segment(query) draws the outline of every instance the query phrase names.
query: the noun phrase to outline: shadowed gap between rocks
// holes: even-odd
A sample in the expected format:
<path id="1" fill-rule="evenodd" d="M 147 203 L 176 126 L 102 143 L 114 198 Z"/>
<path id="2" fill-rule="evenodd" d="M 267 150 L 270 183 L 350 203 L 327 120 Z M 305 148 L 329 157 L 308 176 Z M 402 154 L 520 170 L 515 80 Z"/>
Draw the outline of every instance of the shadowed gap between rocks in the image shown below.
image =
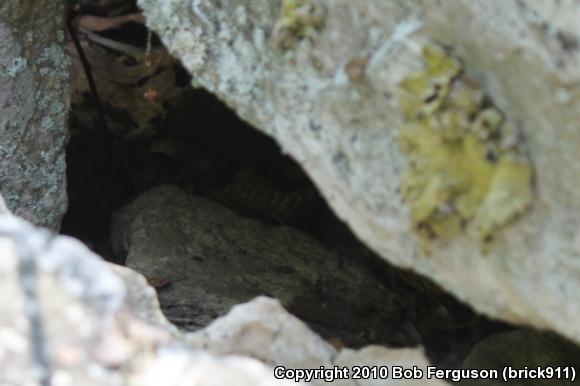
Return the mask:
<path id="1" fill-rule="evenodd" d="M 208 198 L 233 210 L 238 216 L 257 220 L 269 227 L 291 226 L 313 237 L 343 259 L 355 259 L 382 286 L 403 295 L 397 299 L 408 304 L 398 304 L 401 337 L 374 342 L 369 337 L 351 340 L 338 336 L 325 336 L 340 344 L 390 343 L 399 346 L 413 346 L 422 342 L 433 358 L 447 364 L 458 364 L 474 342 L 494 331 L 506 329 L 474 315 L 472 311 L 421 278 L 392 268 L 362 245 L 342 222 L 336 218 L 320 196 L 316 195 L 306 213 L 288 224 L 265 209 L 248 208 L 232 199 L 211 196 L 214 191 L 232 194 L 227 188 L 242 173 L 249 170 L 246 182 L 256 184 L 265 183 L 284 193 L 315 188 L 307 177 L 293 161 L 282 154 L 274 141 L 246 125 L 211 95 L 199 90 L 188 90 L 172 108 L 165 119 L 160 121 L 157 136 L 151 141 L 126 142 L 113 137 L 96 135 L 82 126 L 72 138 L 67 149 L 70 206 L 63 223 L 62 232 L 80 239 L 106 259 L 124 265 L 126 256 L 114 254 L 110 239 L 112 214 L 128 204 L 144 191 L 162 185 L 173 185 L 192 195 Z M 309 322 L 305 316 L 311 316 L 314 325 L 336 322 L 340 318 L 321 309 L 313 309 L 307 293 L 286 306 L 290 311 Z M 91 113 L 75 106 L 70 125 L 80 125 L 82 115 Z M 162 295 L 166 290 L 163 277 L 150 278 Z M 381 306 L 379 302 L 377 309 L 359 310 L 360 314 L 377 312 Z M 293 275 L 293 269 L 290 264 L 282 275 Z M 172 320 L 178 324 L 184 321 L 183 314 Z M 114 110 L 107 118 L 115 119 Z M 207 322 L 218 315 L 208 316 Z M 340 299 L 343 294 L 333 294 Z M 171 283 L 178 290 L 178 283 Z M 248 294 L 249 298 L 260 294 Z"/>
<path id="2" fill-rule="evenodd" d="M 396 346 L 412 346 L 423 344 L 434 363 L 456 367 L 477 340 L 509 327 L 483 319 L 423 278 L 393 268 L 362 245 L 328 207 L 306 175 L 295 162 L 283 154 L 274 141 L 243 122 L 214 96 L 202 90 L 185 89 L 179 98 L 163 103 L 164 116 L 155 118 L 144 131 L 124 109 L 105 103 L 105 114 L 111 130 L 105 133 L 94 125 L 94 109 L 86 96 L 73 106 L 70 120 L 71 138 L 67 149 L 69 209 L 62 224 L 62 232 L 80 239 L 108 261 L 124 265 L 128 255 L 131 259 L 129 266 L 142 272 L 158 290 L 162 308 L 171 321 L 185 329 L 198 329 L 234 305 L 262 294 L 281 298 L 287 309 L 302 319 L 323 336 L 337 345 L 358 346 L 375 343 Z M 284 244 L 271 244 L 267 251 L 256 240 L 227 230 L 228 223 L 235 228 L 248 228 L 282 240 L 289 238 L 288 248 L 297 247 L 285 264 L 274 264 L 275 257 L 283 256 Z M 134 240 L 131 230 L 133 222 L 155 222 L 162 212 L 171 214 L 159 228 L 141 228 L 145 232 L 157 232 L 133 245 L 113 245 L 119 233 Z M 172 242 L 176 249 L 183 249 L 191 274 L 186 270 L 177 278 L 174 271 L 157 272 L 155 261 L 184 258 L 171 255 Z M 191 236 L 201 229 L 222 247 L 191 245 L 168 230 L 192 229 Z M 144 45 L 142 25 L 107 34 L 115 39 L 125 36 L 128 43 Z M 175 66 L 175 87 L 183 87 L 191 81 L 182 68 Z M 216 216 L 221 219 L 208 228 L 194 224 L 191 213 L 199 218 L 209 214 L 207 224 Z M 209 304 L 187 304 L 183 297 L 192 298 L 192 293 L 211 299 Z M 212 270 L 205 288 L 192 286 L 191 282 L 204 282 L 203 269 L 210 265 Z M 160 196 L 168 193 L 166 207 L 155 208 L 150 200 Z M 245 278 L 222 290 L 211 286 L 218 279 L 229 282 Z M 203 212 L 191 212 L 175 204 L 181 199 L 186 206 L 203 206 Z M 235 270 L 243 270 L 245 265 L 256 270 L 236 278 Z M 147 197 L 144 208 L 134 204 L 140 197 Z M 292 260 L 293 255 L 301 255 L 297 266 Z M 110 230 L 113 222 L 123 230 Z M 242 259 L 249 259 L 248 264 L 237 265 Z"/>

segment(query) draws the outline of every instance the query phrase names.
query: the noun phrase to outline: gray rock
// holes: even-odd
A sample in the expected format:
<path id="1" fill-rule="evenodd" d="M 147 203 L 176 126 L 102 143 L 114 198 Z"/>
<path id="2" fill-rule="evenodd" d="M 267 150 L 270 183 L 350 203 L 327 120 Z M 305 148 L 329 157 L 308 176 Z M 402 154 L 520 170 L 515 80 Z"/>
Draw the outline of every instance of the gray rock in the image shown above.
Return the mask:
<path id="1" fill-rule="evenodd" d="M 282 386 L 305 385 L 305 383 L 286 379 L 278 381 L 274 376 L 271 368 L 258 360 L 249 357 L 233 356 L 215 356 L 203 351 L 172 350 L 163 352 L 152 360 L 145 369 L 140 369 L 130 381 L 129 386 L 155 386 L 160 384 L 169 385 L 180 385 L 184 383 L 190 386 L 205 386 L 224 385 L 247 386 Z"/>
<path id="2" fill-rule="evenodd" d="M 363 386 L 402 386 L 411 385 L 415 386 L 428 385 L 449 385 L 443 380 L 432 377 L 427 377 L 427 368 L 431 366 L 421 349 L 414 348 L 394 350 L 379 346 L 368 346 L 359 350 L 343 349 L 332 362 L 339 366 L 345 366 L 351 370 L 351 377 L 354 378 L 352 370 L 356 367 L 369 369 L 371 375 L 362 377 L 362 379 L 354 379 L 350 381 L 356 385 Z M 405 377 L 402 377 L 399 373 L 392 371 L 396 368 L 406 369 Z M 387 377 L 383 377 L 379 369 L 382 369 L 382 374 L 385 374 L 385 367 L 389 371 Z M 415 376 L 409 376 L 408 373 L 414 371 Z M 376 368 L 376 376 L 371 374 Z"/>
<path id="3" fill-rule="evenodd" d="M 178 332 L 164 321 L 152 292 L 142 276 L 126 268 L 117 268 L 105 262 L 75 239 L 55 235 L 31 225 L 13 216 L 0 216 L 0 381 L 1 385 L 118 385 L 139 386 L 160 385 L 283 385 L 298 384 L 291 380 L 277 381 L 273 379 L 273 366 L 278 365 L 291 369 L 306 367 L 335 366 L 347 366 L 370 363 L 385 366 L 404 363 L 425 366 L 427 362 L 421 350 L 389 350 L 375 346 L 358 351 L 344 350 L 339 353 L 296 318 L 286 312 L 277 300 L 262 297 L 238 306 L 203 330 L 187 335 Z M 346 386 L 378 384 L 373 380 L 356 382 L 348 379 L 334 383 Z M 435 381 L 425 381 L 425 385 L 442 385 Z M 314 385 L 328 384 L 322 380 L 315 380 Z"/>
<path id="4" fill-rule="evenodd" d="M 329 251 L 313 238 L 291 227 L 270 225 L 253 219 L 242 218 L 229 209 L 203 197 L 192 195 L 173 186 L 161 186 L 142 193 L 135 201 L 118 211 L 113 218 L 112 237 L 115 254 L 125 256 L 127 266 L 140 272 L 153 282 L 158 282 L 160 303 L 168 319 L 188 329 L 197 329 L 206 325 L 236 304 L 247 301 L 259 295 L 267 295 L 279 299 L 289 311 L 304 320 L 327 338 L 342 337 L 347 344 L 359 345 L 369 342 L 398 344 L 409 343 L 405 317 L 410 306 L 402 296 L 388 289 L 364 266 L 354 259 L 347 259 Z"/>
<path id="5" fill-rule="evenodd" d="M 287 369 L 317 369 L 322 366 L 326 369 L 349 369 L 349 376 L 343 379 L 314 379 L 310 384 L 323 386 L 329 383 L 342 386 L 415 385 L 447 385 L 443 380 L 422 378 L 412 379 L 396 379 L 391 372 L 392 367 L 416 368 L 426 373 L 426 367 L 430 365 L 421 348 L 390 349 L 376 345 L 369 346 L 356 350 L 345 348 L 338 351 L 307 328 L 305 324 L 286 312 L 278 301 L 263 297 L 259 297 L 247 303 L 235 306 L 227 315 L 218 319 L 201 331 L 186 335 L 186 340 L 193 347 L 202 348 L 213 355 L 239 355 L 259 358 L 273 366 L 282 366 Z M 388 368 L 388 375 L 383 371 L 375 377 L 368 374 L 357 377 L 353 371 L 355 366 L 371 368 Z"/>
<path id="6" fill-rule="evenodd" d="M 11 213 L 6 206 L 5 202 L 1 194 L 0 195 L 0 215 L 11 215 Z"/>
<path id="7" fill-rule="evenodd" d="M 451 292 L 485 314 L 508 321 L 552 329 L 580 342 L 580 264 L 580 221 L 576 215 L 580 210 L 580 163 L 578 122 L 580 117 L 580 23 L 580 9 L 576 1 L 545 2 L 469 1 L 441 0 L 434 6 L 430 1 L 293 1 L 324 10 L 324 21 L 302 26 L 307 17 L 293 27 L 288 25 L 289 19 L 279 15 L 282 1 L 244 0 L 217 4 L 207 0 L 140 0 L 150 27 L 157 31 L 171 52 L 180 59 L 198 84 L 218 95 L 244 119 L 273 137 L 303 166 L 337 214 L 348 223 L 353 231 L 380 255 L 394 263 L 429 276 Z M 414 234 L 408 206 L 403 202 L 399 189 L 407 161 L 399 145 L 398 136 L 402 115 L 394 94 L 400 81 L 422 66 L 421 45 L 438 43 L 449 48 L 463 63 L 466 73 L 478 80 L 493 104 L 521 129 L 534 167 L 535 193 L 532 209 L 496 234 L 492 246 L 486 250 L 466 236 L 426 243 Z M 280 33 L 289 38 L 278 45 Z"/>
<path id="8" fill-rule="evenodd" d="M 15 385 L 60 383 L 59 379 L 68 379 L 75 384 L 98 385 L 106 381 L 111 385 L 122 385 L 121 376 L 109 373 L 107 367 L 126 361 L 132 350 L 131 345 L 122 335 L 114 317 L 122 310 L 125 291 L 122 281 L 108 269 L 104 263 L 79 242 L 67 237 L 56 237 L 46 231 L 38 229 L 13 216 L 1 216 L 0 221 L 0 300 L 3 305 L 0 310 L 0 383 Z M 92 366 L 95 372 L 87 371 Z"/>
<path id="9" fill-rule="evenodd" d="M 541 369 L 575 366 L 576 372 L 580 365 L 580 348 L 573 344 L 552 333 L 543 332 L 527 329 L 516 330 L 491 336 L 477 343 L 463 363 L 463 369 L 497 369 L 501 375 L 504 368 L 509 367 L 518 370 L 543 368 Z M 518 386 L 555 385 L 571 385 L 571 380 L 566 378 L 549 380 L 520 377 L 519 379 L 512 379 L 508 384 Z M 495 379 L 464 380 L 458 384 L 462 385 L 474 385 L 483 386 L 504 385 L 502 378 Z"/>
<path id="10" fill-rule="evenodd" d="M 225 315 L 215 320 L 209 325 L 201 330 L 187 334 L 185 338 L 189 347 L 203 349 L 214 355 L 237 355 L 254 357 L 276 365 L 284 365 L 288 367 L 299 368 L 309 364 L 331 365 L 338 352 L 335 348 L 312 331 L 301 321 L 287 312 L 278 300 L 260 296 L 249 302 L 235 306 Z M 292 350 L 286 349 L 292 346 Z"/>
<path id="11" fill-rule="evenodd" d="M 66 38 L 64 26 L 65 2 L 48 0 L 25 2 L 4 1 L 0 3 L 0 188 L 8 207 L 17 215 L 39 225 L 58 229 L 67 205 L 64 148 L 68 137 L 67 118 L 69 106 L 69 58 L 66 49 Z"/>

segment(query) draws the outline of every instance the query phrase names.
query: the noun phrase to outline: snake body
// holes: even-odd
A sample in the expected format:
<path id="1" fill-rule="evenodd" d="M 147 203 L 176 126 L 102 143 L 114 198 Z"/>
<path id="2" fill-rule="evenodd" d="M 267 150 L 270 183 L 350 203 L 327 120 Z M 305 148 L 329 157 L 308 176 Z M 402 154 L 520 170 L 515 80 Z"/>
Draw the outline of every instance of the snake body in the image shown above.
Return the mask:
<path id="1" fill-rule="evenodd" d="M 226 187 L 208 192 L 206 195 L 213 200 L 223 204 L 243 216 L 257 217 L 278 224 L 294 224 L 304 218 L 317 200 L 317 194 L 314 186 L 290 191 L 285 191 L 252 169 L 244 167 L 240 171 Z"/>

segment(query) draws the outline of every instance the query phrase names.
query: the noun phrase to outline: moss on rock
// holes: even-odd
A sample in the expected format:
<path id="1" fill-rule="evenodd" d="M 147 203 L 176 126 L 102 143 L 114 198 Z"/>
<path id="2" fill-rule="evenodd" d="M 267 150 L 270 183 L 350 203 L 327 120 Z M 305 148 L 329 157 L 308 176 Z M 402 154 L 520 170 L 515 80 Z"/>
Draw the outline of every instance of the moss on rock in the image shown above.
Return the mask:
<path id="1" fill-rule="evenodd" d="M 426 46 L 423 51 L 425 67 L 402 81 L 398 89 L 398 98 L 405 120 L 400 132 L 401 147 L 408 158 L 408 167 L 402 179 L 401 192 L 404 199 L 410 206 L 412 223 L 421 236 L 426 239 L 440 238 L 447 239 L 465 231 L 479 241 L 489 240 L 499 228 L 509 223 L 533 203 L 533 170 L 522 140 L 514 126 L 490 103 L 479 84 L 464 74 L 461 63 L 439 46 Z"/>
<path id="2" fill-rule="evenodd" d="M 323 6 L 316 0 L 283 0 L 280 16 L 277 22 L 272 33 L 272 40 L 279 48 L 290 48 L 299 41 L 305 39 L 309 39 L 315 36 L 317 31 L 321 29 L 324 22 L 325 14 Z"/>

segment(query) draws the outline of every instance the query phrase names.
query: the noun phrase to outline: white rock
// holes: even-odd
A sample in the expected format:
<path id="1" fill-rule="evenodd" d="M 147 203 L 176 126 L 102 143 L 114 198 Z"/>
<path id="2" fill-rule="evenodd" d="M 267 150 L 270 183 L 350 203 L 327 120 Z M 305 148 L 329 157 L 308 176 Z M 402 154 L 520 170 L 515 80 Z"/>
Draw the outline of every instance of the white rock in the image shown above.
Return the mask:
<path id="1" fill-rule="evenodd" d="M 218 95 L 243 118 L 271 136 L 305 168 L 337 214 L 348 223 L 353 231 L 380 255 L 399 266 L 411 268 L 430 277 L 481 312 L 508 321 L 552 329 L 580 343 L 580 252 L 578 245 L 580 202 L 580 129 L 580 48 L 580 9 L 575 1 L 567 1 L 557 4 L 482 0 L 463 2 L 443 0 L 435 7 L 428 1 L 320 1 L 326 8 L 326 21 L 317 35 L 283 52 L 270 41 L 258 48 L 251 39 L 255 31 L 272 31 L 279 15 L 281 1 L 243 0 L 216 9 L 212 1 L 197 0 L 196 5 L 206 13 L 205 23 L 198 15 L 186 11 L 189 0 L 140 0 L 150 27 L 157 31 L 171 52 L 182 59 L 197 83 Z M 421 67 L 420 48 L 424 43 L 438 43 L 450 48 L 463 62 L 467 72 L 480 81 L 494 104 L 523 129 L 535 171 L 536 196 L 532 210 L 497 235 L 493 248 L 487 254 L 465 236 L 446 243 L 433 243 L 428 254 L 411 230 L 408 209 L 400 197 L 399 188 L 405 161 L 397 140 L 401 116 L 393 97 L 396 85 L 413 70 Z M 369 61 L 362 80 L 345 79 L 345 67 L 353 60 L 367 57 Z M 247 23 L 236 22 L 240 7 L 246 7 Z M 236 37 L 235 44 L 217 34 L 224 29 Z M 175 44 L 177 32 L 181 41 L 189 34 L 188 46 Z M 569 96 L 567 104 L 557 103 L 564 89 Z"/>

